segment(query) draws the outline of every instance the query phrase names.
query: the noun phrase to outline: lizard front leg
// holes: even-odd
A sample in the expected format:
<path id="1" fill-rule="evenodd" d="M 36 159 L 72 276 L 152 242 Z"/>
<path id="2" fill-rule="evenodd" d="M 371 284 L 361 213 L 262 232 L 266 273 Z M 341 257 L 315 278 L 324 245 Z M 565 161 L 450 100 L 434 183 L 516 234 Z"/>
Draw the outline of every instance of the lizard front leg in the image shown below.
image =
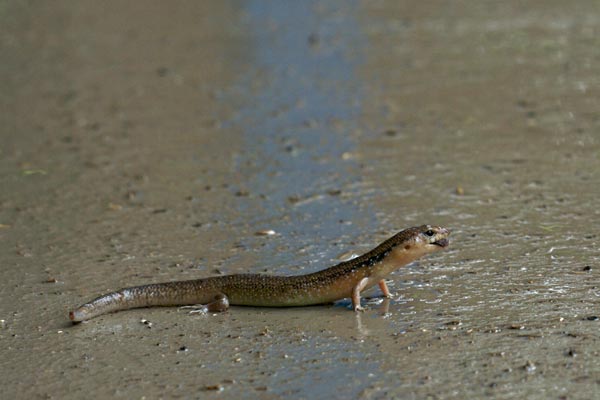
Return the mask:
<path id="1" fill-rule="evenodd" d="M 354 309 L 354 311 L 364 311 L 364 309 L 360 304 L 360 293 L 367 285 L 369 281 L 369 277 L 365 277 L 360 280 L 354 287 L 352 291 L 352 302 Z"/>

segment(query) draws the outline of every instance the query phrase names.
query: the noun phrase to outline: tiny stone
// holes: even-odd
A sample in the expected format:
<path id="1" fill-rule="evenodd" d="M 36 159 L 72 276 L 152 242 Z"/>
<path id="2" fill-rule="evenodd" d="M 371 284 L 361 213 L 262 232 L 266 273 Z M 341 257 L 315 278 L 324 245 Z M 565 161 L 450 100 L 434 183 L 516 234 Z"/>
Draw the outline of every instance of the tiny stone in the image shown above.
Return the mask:
<path id="1" fill-rule="evenodd" d="M 263 230 L 255 232 L 255 235 L 260 236 L 269 236 L 274 235 L 277 233 L 273 230 L 269 230 L 271 229 L 267 230 Z"/>
<path id="2" fill-rule="evenodd" d="M 169 71 L 167 67 L 158 67 L 156 71 L 159 77 L 165 77 L 168 73 Z"/>
<path id="3" fill-rule="evenodd" d="M 307 40 L 310 46 L 316 46 L 318 45 L 320 40 L 318 34 L 314 33 L 312 33 L 308 36 Z"/>
<path id="4" fill-rule="evenodd" d="M 528 360 L 524 366 L 522 367 L 527 371 L 525 372 L 531 373 L 535 371 L 536 369 L 536 365 L 532 362 Z"/>
<path id="5" fill-rule="evenodd" d="M 145 325 L 149 328 L 152 328 L 152 322 L 148 321 L 150 320 L 145 319 L 141 319 L 140 322 L 141 323 Z"/>
<path id="6" fill-rule="evenodd" d="M 121 205 L 110 202 L 109 203 L 107 207 L 110 211 L 118 211 L 122 210 L 123 207 Z"/>

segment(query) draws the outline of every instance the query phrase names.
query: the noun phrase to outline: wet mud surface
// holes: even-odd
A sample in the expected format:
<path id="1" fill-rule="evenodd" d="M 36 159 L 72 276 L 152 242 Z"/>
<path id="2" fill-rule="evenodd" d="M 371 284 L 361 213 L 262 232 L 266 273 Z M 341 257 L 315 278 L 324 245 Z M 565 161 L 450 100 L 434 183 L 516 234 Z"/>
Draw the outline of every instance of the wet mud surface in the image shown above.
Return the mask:
<path id="1" fill-rule="evenodd" d="M 153 2 L 11 2 L 0 4 L 0 247 L 2 274 L 0 289 L 0 385 L 6 398 L 287 398 L 436 399 L 475 398 L 588 399 L 600 394 L 600 283 L 599 209 L 600 134 L 598 64 L 600 60 L 600 15 L 595 2 L 323 2 Z M 69 309 L 102 293 L 131 285 L 242 272 L 299 274 L 327 267 L 349 252 L 363 253 L 404 227 L 425 223 L 439 224 L 453 229 L 452 248 L 414 263 L 390 276 L 394 299 L 383 303 L 371 289 L 366 313 L 351 313 L 349 300 L 326 306 L 285 309 L 237 307 L 219 315 L 189 315 L 175 308 L 140 309 L 102 316 L 72 327 L 67 318 Z"/>

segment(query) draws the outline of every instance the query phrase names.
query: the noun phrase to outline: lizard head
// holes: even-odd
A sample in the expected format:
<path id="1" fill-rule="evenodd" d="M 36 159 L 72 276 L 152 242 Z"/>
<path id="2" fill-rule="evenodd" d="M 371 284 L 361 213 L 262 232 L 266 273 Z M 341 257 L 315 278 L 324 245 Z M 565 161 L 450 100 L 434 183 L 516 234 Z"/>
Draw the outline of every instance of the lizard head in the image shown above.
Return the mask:
<path id="1" fill-rule="evenodd" d="M 398 234 L 396 240 L 398 244 L 397 250 L 412 253 L 414 258 L 420 257 L 422 255 L 438 251 L 447 248 L 449 245 L 449 240 L 450 230 L 439 226 L 423 225 L 406 229 Z"/>
<path id="2" fill-rule="evenodd" d="M 415 234 L 414 238 L 415 244 L 422 245 L 429 252 L 439 251 L 449 246 L 449 241 L 450 230 L 439 226 L 424 225 L 415 228 Z"/>
<path id="3" fill-rule="evenodd" d="M 406 229 L 400 232 L 391 239 L 392 243 L 392 248 L 388 259 L 391 265 L 398 267 L 404 265 L 417 259 L 424 255 L 446 249 L 449 245 L 449 240 L 450 230 L 439 226 L 424 225 Z M 384 245 L 388 246 L 384 241 Z"/>

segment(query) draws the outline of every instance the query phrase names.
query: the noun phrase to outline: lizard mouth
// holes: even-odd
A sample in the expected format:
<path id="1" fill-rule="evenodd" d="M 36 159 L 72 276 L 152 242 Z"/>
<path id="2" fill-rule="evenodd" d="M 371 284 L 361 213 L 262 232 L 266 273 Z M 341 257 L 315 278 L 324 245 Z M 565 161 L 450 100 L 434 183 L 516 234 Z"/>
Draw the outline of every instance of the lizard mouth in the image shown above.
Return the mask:
<path id="1" fill-rule="evenodd" d="M 440 239 L 434 242 L 433 243 L 433 244 L 443 248 L 447 247 L 449 244 L 449 240 L 445 238 L 444 239 Z"/>

